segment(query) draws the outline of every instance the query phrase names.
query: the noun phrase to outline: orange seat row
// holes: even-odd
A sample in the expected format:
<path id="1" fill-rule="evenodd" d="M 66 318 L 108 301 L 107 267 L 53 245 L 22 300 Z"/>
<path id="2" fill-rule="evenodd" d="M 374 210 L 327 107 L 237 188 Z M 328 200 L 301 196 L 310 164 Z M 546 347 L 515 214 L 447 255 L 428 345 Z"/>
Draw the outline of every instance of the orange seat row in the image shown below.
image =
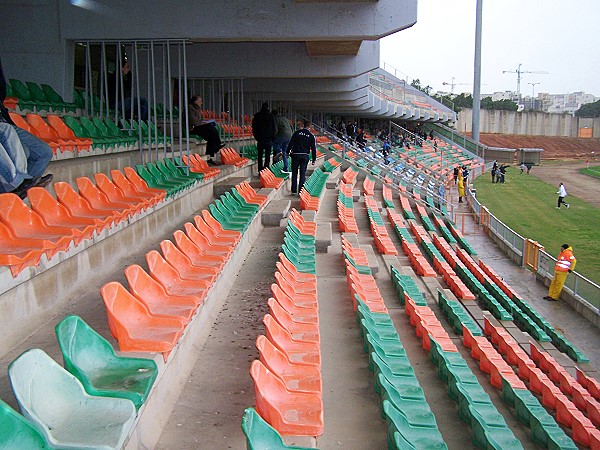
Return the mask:
<path id="1" fill-rule="evenodd" d="M 44 254 L 48 260 L 60 251 L 67 251 L 72 242 L 77 245 L 119 222 L 150 207 L 163 200 L 165 196 L 164 191 L 150 189 L 142 179 L 130 168 L 125 168 L 126 175 L 116 170 L 111 171 L 113 182 L 104 174 L 95 174 L 96 186 L 89 178 L 81 177 L 76 180 L 79 188 L 79 194 L 69 184 L 62 182 L 54 183 L 56 199 L 44 188 L 31 188 L 28 192 L 31 209 L 17 195 L 9 193 L 0 194 L 0 264 L 9 266 L 13 276 L 17 276 L 27 266 L 37 266 Z"/>
<path id="2" fill-rule="evenodd" d="M 435 340 L 444 352 L 457 352 L 458 350 L 441 324 L 429 306 L 422 306 L 416 305 L 413 299 L 405 291 L 405 310 L 410 319 L 410 323 L 415 327 L 416 335 L 422 339 L 422 345 L 425 350 L 430 351 L 431 347 L 431 338 Z"/>
<path id="3" fill-rule="evenodd" d="M 364 178 L 363 187 L 363 192 L 365 196 L 374 196 L 375 180 L 368 176 Z"/>
<path id="4" fill-rule="evenodd" d="M 191 172 L 198 173 L 202 173 L 205 179 L 210 179 L 218 176 L 220 172 L 220 168 L 210 167 L 208 163 L 197 154 L 191 154 L 189 159 L 187 155 L 183 154 L 182 159 L 183 163 L 189 167 Z"/>
<path id="5" fill-rule="evenodd" d="M 256 409 L 263 419 L 281 434 L 288 435 L 319 436 L 324 432 L 322 390 L 322 380 L 320 364 L 320 343 L 317 294 L 317 280 L 314 274 L 300 272 L 284 254 L 280 252 L 279 260 L 276 264 L 275 283 L 271 285 L 272 297 L 268 299 L 269 313 L 264 316 L 265 334 L 258 336 L 256 343 L 260 358 L 252 362 L 250 370 L 254 383 Z M 301 222 L 296 215 L 297 211 L 293 210 L 290 218 L 299 227 L 312 228 L 309 224 L 314 222 Z"/>
<path id="6" fill-rule="evenodd" d="M 344 184 L 348 184 L 352 186 L 356 183 L 356 179 L 359 172 L 355 170 L 351 167 L 350 167 L 344 171 L 342 178 L 342 183 Z"/>
<path id="7" fill-rule="evenodd" d="M 303 187 L 299 194 L 300 200 L 300 209 L 304 210 L 308 210 L 317 211 L 320 205 L 321 197 L 314 197 Z"/>
<path id="8" fill-rule="evenodd" d="M 264 188 L 272 188 L 277 189 L 284 183 L 285 179 L 276 177 L 269 167 L 267 167 L 260 171 L 259 175 L 260 179 L 260 186 Z"/>
<path id="9" fill-rule="evenodd" d="M 237 167 L 241 167 L 247 164 L 251 160 L 238 154 L 233 148 L 221 148 L 221 160 L 224 164 L 229 165 L 234 165 Z"/>
<path id="10" fill-rule="evenodd" d="M 518 295 L 495 271 L 481 260 L 479 260 L 479 266 L 486 275 L 491 279 L 492 283 L 497 285 L 509 298 L 518 298 Z"/>
<path id="11" fill-rule="evenodd" d="M 125 276 L 129 285 L 129 292 L 118 282 L 109 282 L 101 288 L 101 294 L 106 307 L 108 322 L 111 333 L 118 342 L 120 351 L 161 352 L 166 360 L 182 335 L 186 326 L 191 320 L 233 252 L 241 235 L 236 232 L 224 230 L 206 209 L 201 214 L 194 217 L 194 225 L 190 222 L 184 224 L 184 231 L 176 230 L 173 234 L 173 240 L 163 240 L 160 244 L 160 252 L 153 250 L 146 254 L 147 273 L 140 265 L 130 265 L 125 270 Z"/>

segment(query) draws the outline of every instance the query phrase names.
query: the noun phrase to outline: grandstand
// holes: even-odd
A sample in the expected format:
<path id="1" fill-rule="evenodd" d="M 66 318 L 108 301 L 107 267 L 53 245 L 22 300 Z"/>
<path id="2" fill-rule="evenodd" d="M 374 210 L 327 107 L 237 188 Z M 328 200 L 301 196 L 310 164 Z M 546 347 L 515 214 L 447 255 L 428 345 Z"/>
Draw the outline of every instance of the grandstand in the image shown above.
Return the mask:
<path id="1" fill-rule="evenodd" d="M 378 38 L 410 26 L 416 19 L 416 1 L 381 0 L 377 2 L 187 2 L 156 4 L 145 2 L 50 2 L 46 5 L 23 5 L 8 12 L 13 24 L 31 23 L 41 33 L 22 36 L 18 52 L 10 51 L 14 36 L 0 43 L 0 56 L 10 83 L 6 104 L 16 122 L 50 144 L 54 154 L 49 170 L 56 175 L 50 189 L 31 188 L 25 201 L 10 193 L 0 195 L 0 308 L 2 312 L 0 397 L 2 409 L 0 448 L 323 448 L 374 449 L 393 448 L 600 448 L 600 384 L 597 379 L 599 330 L 566 303 L 550 305 L 542 300 L 552 260 L 542 255 L 538 284 L 520 262 L 532 263 L 515 241 L 497 247 L 480 229 L 494 237 L 497 228 L 470 194 L 468 204 L 457 204 L 452 175 L 454 167 L 467 167 L 471 178 L 485 171 L 485 159 L 437 131 L 428 139 L 409 132 L 415 125 L 453 123 L 454 113 L 378 67 Z M 319 155 L 299 196 L 290 196 L 288 176 L 280 161 L 258 173 L 250 118 L 265 99 L 291 120 L 312 117 Z M 364 149 L 330 131 L 326 120 L 343 116 L 377 121 L 410 142 L 410 147 L 395 145 L 385 157 L 381 140 L 373 134 Z M 213 120 L 225 143 L 218 166 L 206 164 L 204 141 L 188 132 L 185 100 L 191 92 L 203 95 L 206 120 Z M 108 80 L 125 55 L 133 65 L 135 97 L 149 100 L 150 119 L 141 121 L 139 100 L 131 99 L 131 114 L 123 114 L 124 94 L 109 97 Z M 567 285 L 564 299 L 572 303 L 579 293 Z M 34 51 L 49 33 L 60 35 Z M 154 23 L 152 8 L 167 11 Z M 264 11 L 276 6 L 279 20 Z"/>

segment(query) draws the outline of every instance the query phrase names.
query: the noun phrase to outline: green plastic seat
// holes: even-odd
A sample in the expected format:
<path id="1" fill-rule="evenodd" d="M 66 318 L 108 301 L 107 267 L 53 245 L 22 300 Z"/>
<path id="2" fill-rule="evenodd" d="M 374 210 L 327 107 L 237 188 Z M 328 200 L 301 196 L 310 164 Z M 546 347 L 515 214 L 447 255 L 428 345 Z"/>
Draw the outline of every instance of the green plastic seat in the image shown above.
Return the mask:
<path id="1" fill-rule="evenodd" d="M 15 411 L 8 405 L 4 401 L 0 400 L 0 448 L 7 450 L 21 450 L 26 449 L 30 450 L 47 449 L 51 448 L 44 437 L 33 424 Z"/>
<path id="2" fill-rule="evenodd" d="M 215 202 L 208 205 L 209 210 L 211 214 L 221 225 L 224 229 L 229 230 L 238 231 L 243 233 L 247 227 L 245 222 L 234 221 L 226 214 L 224 214 L 217 206 Z"/>
<path id="3" fill-rule="evenodd" d="M 382 403 L 387 400 L 399 411 L 403 414 L 409 424 L 416 427 L 433 427 L 437 428 L 437 424 L 434 416 L 424 396 L 418 398 L 403 396 L 399 390 L 387 380 L 385 376 L 379 373 L 378 377 L 382 389 L 381 393 Z M 385 419 L 385 413 L 382 407 L 382 418 Z"/>
<path id="4" fill-rule="evenodd" d="M 433 450 L 448 449 L 437 427 L 419 427 L 411 426 L 404 415 L 387 400 L 383 400 L 383 407 L 388 426 L 388 449 L 396 449 L 400 450 L 415 449 L 424 449 Z"/>
<path id="5" fill-rule="evenodd" d="M 188 187 L 195 183 L 195 179 L 191 177 L 188 177 L 180 173 L 172 171 L 171 169 L 167 167 L 164 160 L 159 160 L 148 164 L 149 168 L 153 166 L 168 180 L 174 182 L 178 185 L 184 187 Z"/>
<path id="6" fill-rule="evenodd" d="M 282 251 L 288 260 L 295 266 L 298 271 L 307 273 L 316 274 L 316 265 L 314 261 L 308 262 L 300 258 L 297 252 L 296 252 L 285 243 L 281 245 Z"/>
<path id="7" fill-rule="evenodd" d="M 292 446 L 285 445 L 280 434 L 272 427 L 258 414 L 254 408 L 247 408 L 244 412 L 242 419 L 242 429 L 246 438 L 247 450 L 309 450 L 306 447 Z"/>
<path id="8" fill-rule="evenodd" d="M 471 418 L 471 425 L 473 432 L 473 444 L 479 448 L 503 450 L 518 449 L 522 449 L 523 447 L 506 424 L 503 417 L 498 412 L 494 405 L 478 404 L 472 404 L 468 406 Z"/>
<path id="9" fill-rule="evenodd" d="M 36 106 L 36 102 L 32 97 L 27 87 L 24 83 L 19 80 L 15 79 L 9 79 L 9 83 L 11 87 L 12 95 L 19 99 L 18 105 L 21 110 L 27 109 L 33 111 Z"/>
<path id="10" fill-rule="evenodd" d="M 184 177 L 195 179 L 201 182 L 204 178 L 204 174 L 200 173 L 193 172 L 183 168 L 181 162 L 177 163 L 173 160 L 169 158 L 165 158 L 164 161 L 165 166 L 173 173 L 177 173 Z"/>
<path id="11" fill-rule="evenodd" d="M 148 162 L 145 167 L 159 183 L 172 186 L 176 191 L 180 191 L 185 189 L 186 185 L 178 180 L 175 179 L 167 175 L 163 172 L 159 170 L 155 162 Z"/>
<path id="12" fill-rule="evenodd" d="M 11 385 L 21 411 L 26 418 L 32 421 L 43 434 L 52 447 L 72 449 L 120 449 L 129 433 L 136 416 L 135 405 L 128 399 L 91 396 L 86 393 L 78 379 L 64 369 L 40 349 L 32 349 L 25 352 L 11 363 L 8 370 Z"/>
<path id="13" fill-rule="evenodd" d="M 117 356 L 112 346 L 89 326 L 78 316 L 71 315 L 62 320 L 56 327 L 56 333 L 63 356 L 65 369 L 78 378 L 88 394 L 98 396 L 125 398 L 131 400 L 138 410 L 147 398 L 158 374 L 157 364 L 152 360 L 148 359 Z"/>
<path id="14" fill-rule="evenodd" d="M 167 191 L 167 196 L 171 196 L 178 192 L 178 188 L 169 183 L 156 179 L 148 170 L 144 165 L 139 164 L 135 166 L 136 171 L 141 178 L 145 181 L 150 188 L 161 189 Z"/>

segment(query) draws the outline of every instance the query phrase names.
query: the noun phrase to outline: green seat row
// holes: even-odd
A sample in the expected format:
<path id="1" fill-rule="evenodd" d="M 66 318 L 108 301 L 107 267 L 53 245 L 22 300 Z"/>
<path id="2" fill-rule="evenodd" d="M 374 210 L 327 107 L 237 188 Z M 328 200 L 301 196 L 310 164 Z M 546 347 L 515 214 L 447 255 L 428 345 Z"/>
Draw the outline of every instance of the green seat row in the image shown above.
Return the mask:
<path id="1" fill-rule="evenodd" d="M 475 336 L 482 336 L 483 334 L 480 327 L 471 316 L 463 307 L 460 302 L 450 300 L 444 296 L 442 292 L 438 288 L 438 303 L 444 315 L 448 320 L 457 334 L 462 336 L 462 327 L 464 326 Z"/>
<path id="2" fill-rule="evenodd" d="M 411 276 L 401 274 L 396 267 L 392 266 L 391 268 L 392 280 L 394 286 L 399 296 L 400 303 L 404 306 L 404 297 L 405 291 L 417 306 L 426 306 L 427 303 L 415 282 Z"/>
<path id="3" fill-rule="evenodd" d="M 450 219 L 446 219 L 446 224 L 449 229 L 459 245 L 471 256 L 477 255 L 476 251 L 472 248 L 468 242 L 460 235 L 459 235 L 458 231 Z"/>
<path id="4" fill-rule="evenodd" d="M 503 379 L 502 384 L 502 398 L 508 404 L 514 407 L 517 419 L 529 427 L 529 433 L 532 440 L 543 448 L 553 449 L 572 450 L 578 448 L 570 437 L 569 438 L 555 420 L 540 403 L 538 399 L 527 389 L 516 389 L 512 387 L 510 383 Z"/>
<path id="5" fill-rule="evenodd" d="M 320 197 L 326 185 L 329 174 L 323 171 L 317 167 L 306 181 L 304 185 L 304 189 L 313 197 Z M 283 162 L 280 163 L 283 164 Z"/>
<path id="6" fill-rule="evenodd" d="M 447 448 L 438 428 L 437 423 L 418 381 L 391 319 L 388 314 L 371 312 L 367 305 L 357 298 L 357 319 L 360 323 L 366 350 L 369 355 L 369 367 L 374 373 L 374 389 L 381 396 L 382 408 L 382 417 L 386 420 L 388 428 L 388 448 L 394 449 L 419 448 Z"/>

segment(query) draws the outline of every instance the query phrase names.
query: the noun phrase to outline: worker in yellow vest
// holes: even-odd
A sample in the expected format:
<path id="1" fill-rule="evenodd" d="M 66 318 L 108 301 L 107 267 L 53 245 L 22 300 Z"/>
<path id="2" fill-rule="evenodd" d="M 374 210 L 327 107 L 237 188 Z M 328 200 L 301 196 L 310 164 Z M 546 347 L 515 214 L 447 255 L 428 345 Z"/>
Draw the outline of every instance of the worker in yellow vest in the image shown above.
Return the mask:
<path id="1" fill-rule="evenodd" d="M 567 275 L 573 271 L 574 271 L 576 263 L 576 259 L 573 254 L 572 247 L 567 244 L 563 244 L 555 266 L 554 276 L 549 288 L 549 294 L 543 299 L 550 301 L 557 301 L 559 298 L 565 282 Z"/>

